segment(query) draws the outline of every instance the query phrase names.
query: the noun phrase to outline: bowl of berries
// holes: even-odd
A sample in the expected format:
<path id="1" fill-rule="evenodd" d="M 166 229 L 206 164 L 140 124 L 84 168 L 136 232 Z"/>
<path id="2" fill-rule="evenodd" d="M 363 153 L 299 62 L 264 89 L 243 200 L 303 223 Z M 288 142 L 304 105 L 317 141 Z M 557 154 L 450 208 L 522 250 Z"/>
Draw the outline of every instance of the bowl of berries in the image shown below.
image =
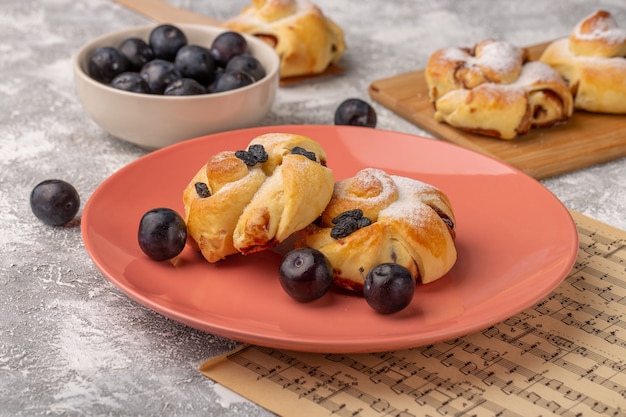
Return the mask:
<path id="1" fill-rule="evenodd" d="M 75 92 L 84 110 L 95 123 L 113 136 L 148 149 L 157 149 L 188 139 L 218 132 L 256 126 L 271 109 L 278 88 L 280 60 L 273 48 L 258 38 L 217 27 L 191 24 L 161 24 L 129 28 L 104 35 L 85 44 L 74 54 L 73 63 Z"/>

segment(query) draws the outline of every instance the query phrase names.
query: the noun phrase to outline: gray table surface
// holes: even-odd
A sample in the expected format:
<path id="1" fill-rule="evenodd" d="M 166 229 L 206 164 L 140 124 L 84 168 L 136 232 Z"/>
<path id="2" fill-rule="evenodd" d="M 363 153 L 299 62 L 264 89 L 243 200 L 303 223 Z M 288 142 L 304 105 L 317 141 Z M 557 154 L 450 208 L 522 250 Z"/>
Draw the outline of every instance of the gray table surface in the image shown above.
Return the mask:
<path id="1" fill-rule="evenodd" d="M 76 186 L 84 204 L 102 180 L 147 152 L 108 135 L 85 115 L 74 93 L 70 57 L 83 42 L 107 32 L 150 21 L 108 0 L 0 0 L 0 230 L 0 416 L 75 415 L 269 416 L 273 414 L 245 400 L 201 375 L 197 370 L 202 361 L 238 346 L 236 342 L 190 329 L 137 304 L 115 288 L 97 270 L 85 250 L 78 227 L 49 228 L 38 221 L 30 211 L 28 200 L 31 189 L 44 178 L 64 178 Z M 374 80 L 422 68 L 432 50 L 446 46 L 468 45 L 491 36 L 525 46 L 566 35 L 580 18 L 600 7 L 609 10 L 626 27 L 626 3 L 622 0 L 489 1 L 363 0 L 356 2 L 320 0 L 316 3 L 345 29 L 349 48 L 343 60 L 349 70 L 343 76 L 281 89 L 272 111 L 261 124 L 331 124 L 335 107 L 346 97 L 367 98 L 367 86 Z M 626 162 L 625 158 L 541 181 L 569 208 L 626 230 Z M 242 0 L 219 1 L 169 0 L 174 4 L 221 19 L 234 15 L 249 2 Z M 424 132 L 376 103 L 380 128 L 428 136 Z"/>

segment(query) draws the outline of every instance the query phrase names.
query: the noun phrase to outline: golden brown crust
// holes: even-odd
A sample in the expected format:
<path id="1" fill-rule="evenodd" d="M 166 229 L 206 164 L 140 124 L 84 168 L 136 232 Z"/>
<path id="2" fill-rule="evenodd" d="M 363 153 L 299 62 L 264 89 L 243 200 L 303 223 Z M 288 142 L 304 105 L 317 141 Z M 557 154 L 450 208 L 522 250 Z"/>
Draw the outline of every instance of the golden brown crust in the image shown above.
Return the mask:
<path id="1" fill-rule="evenodd" d="M 429 90 L 429 96 L 435 107 L 434 119 L 471 132 L 506 139 L 512 139 L 527 132 L 534 127 L 546 127 L 567 121 L 571 116 L 573 109 L 572 95 L 562 77 L 546 64 L 528 61 L 528 51 L 506 42 L 485 40 L 471 48 L 444 48 L 433 53 L 430 57 L 425 70 L 425 76 Z"/>
<path id="2" fill-rule="evenodd" d="M 599 10 L 581 20 L 572 31 L 568 37 L 556 41 L 550 44 L 543 53 L 540 60 L 551 66 L 565 78 L 574 97 L 574 107 L 578 109 L 592 112 L 622 114 L 626 113 L 626 38 L 626 30 L 621 29 L 608 11 Z"/>
<path id="3" fill-rule="evenodd" d="M 336 63 L 342 56 L 346 48 L 343 31 L 338 25 L 322 13 L 318 7 L 307 0 L 254 0 L 252 5 L 248 6 L 237 16 L 227 21 L 224 25 L 229 29 L 257 36 L 265 40 L 273 46 L 281 59 L 280 74 L 282 78 L 322 73 L 332 63 Z"/>
<path id="4" fill-rule="evenodd" d="M 425 71 L 425 75 L 429 88 L 429 97 L 435 102 L 444 95 L 451 91 L 459 89 L 466 89 L 470 90 L 484 83 L 509 84 L 515 81 L 519 76 L 522 66 L 528 59 L 528 51 L 524 48 L 519 48 L 508 43 L 491 40 L 484 40 L 475 45 L 474 48 L 445 48 L 435 51 L 429 58 Z"/>
<path id="5" fill-rule="evenodd" d="M 379 169 L 367 168 L 357 173 L 354 177 L 337 182 L 330 202 L 319 221 L 298 232 L 297 247 L 310 247 L 323 251 L 333 267 L 335 285 L 346 289 L 361 291 L 366 273 L 373 267 L 382 263 L 393 262 L 406 267 L 422 283 L 433 282 L 446 274 L 456 261 L 456 251 L 454 243 L 455 219 L 449 200 L 444 193 L 432 186 L 409 178 L 390 175 Z M 331 235 L 333 225 L 332 220 L 337 214 L 360 208 L 372 223 L 336 240 Z M 450 220 L 448 225 L 444 219 Z"/>
<path id="6" fill-rule="evenodd" d="M 346 180 L 337 182 L 334 187 L 334 191 L 330 202 L 322 215 L 322 224 L 331 225 L 333 218 L 346 211 L 354 209 L 355 204 L 363 211 L 363 215 L 373 221 L 377 220 L 380 211 L 398 198 L 398 190 L 392 178 L 387 175 L 376 175 L 380 173 L 373 170 L 365 170 L 348 181 Z"/>
<path id="7" fill-rule="evenodd" d="M 572 53 L 577 56 L 598 57 L 603 58 L 622 57 L 626 56 L 626 31 L 620 28 L 610 12 L 603 10 L 598 10 L 581 20 L 572 31 L 569 36 L 569 48 Z"/>
<path id="8" fill-rule="evenodd" d="M 205 166 L 198 171 L 183 191 L 183 199 L 186 221 L 191 244 L 197 248 L 209 262 L 216 262 L 231 254 L 240 253 L 247 254 L 270 248 L 280 243 L 296 231 L 305 227 L 320 215 L 332 195 L 334 180 L 333 173 L 325 166 L 326 154 L 318 143 L 305 136 L 277 133 L 264 135 L 253 139 L 249 145 L 262 145 L 269 156 L 266 162 L 248 166 L 231 151 L 221 152 L 211 157 Z M 298 146 L 313 153 L 315 161 L 301 154 L 292 154 L 292 149 Z M 206 183 L 210 196 L 200 196 L 196 190 L 196 183 Z"/>

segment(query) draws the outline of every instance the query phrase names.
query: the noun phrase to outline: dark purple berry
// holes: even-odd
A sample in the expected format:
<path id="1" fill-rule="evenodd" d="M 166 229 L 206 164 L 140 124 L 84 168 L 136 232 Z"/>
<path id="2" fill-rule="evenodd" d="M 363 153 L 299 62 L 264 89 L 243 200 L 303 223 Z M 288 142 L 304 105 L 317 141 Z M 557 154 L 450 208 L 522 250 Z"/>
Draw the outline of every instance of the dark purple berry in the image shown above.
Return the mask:
<path id="1" fill-rule="evenodd" d="M 385 263 L 377 266 L 371 269 L 367 274 L 365 278 L 363 292 L 364 297 L 368 304 L 376 311 L 383 314 L 389 314 L 397 312 L 407 307 L 413 298 L 416 286 L 416 282 L 409 270 L 403 266 L 393 263 Z"/>
<path id="2" fill-rule="evenodd" d="M 214 78 L 215 66 L 213 59 L 208 48 L 197 45 L 187 45 L 179 49 L 176 55 L 175 61 L 175 66 L 184 78 L 192 78 L 204 85 L 210 84 Z"/>
<path id="3" fill-rule="evenodd" d="M 176 69 L 174 63 L 161 59 L 155 59 L 145 64 L 140 71 L 141 76 L 146 80 L 152 94 L 163 94 L 167 85 L 178 79 L 182 78 L 180 73 Z"/>
<path id="4" fill-rule="evenodd" d="M 254 79 L 246 73 L 242 72 L 225 72 L 218 78 L 214 86 L 213 91 L 215 93 L 223 92 L 228 91 L 247 86 L 254 83 Z"/>
<path id="5" fill-rule="evenodd" d="M 145 80 L 140 73 L 136 72 L 125 72 L 118 75 L 113 79 L 111 83 L 111 87 L 130 92 L 149 94 L 151 93 L 149 86 Z"/>
<path id="6" fill-rule="evenodd" d="M 193 95 L 206 94 L 208 90 L 204 86 L 197 81 L 193 79 L 189 78 L 181 78 L 170 83 L 165 87 L 164 95 L 171 96 L 182 96 Z"/>
<path id="7" fill-rule="evenodd" d="M 210 49 L 212 57 L 217 65 L 223 68 L 226 66 L 232 57 L 246 53 L 248 49 L 247 40 L 239 33 L 231 31 L 220 33 L 213 41 Z"/>
<path id="8" fill-rule="evenodd" d="M 128 70 L 129 68 L 129 64 L 126 58 L 116 48 L 104 46 L 96 49 L 90 56 L 88 63 L 88 72 L 91 77 L 97 81 L 108 84 L 112 81 L 114 77 Z"/>
<path id="9" fill-rule="evenodd" d="M 215 91 L 215 87 L 220 77 L 224 74 L 223 69 L 219 68 L 217 68 L 214 74 L 214 77 L 212 82 L 206 86 L 209 93 L 214 93 Z"/>
<path id="10" fill-rule="evenodd" d="M 70 184 L 62 180 L 54 179 L 50 179 L 42 182 L 35 186 L 30 195 L 30 205 L 33 212 L 37 218 L 46 224 L 53 226 L 61 226 L 67 223 L 74 218 L 79 209 L 80 203 L 79 195 L 75 188 Z"/>
<path id="11" fill-rule="evenodd" d="M 296 249 L 288 253 L 283 260 L 279 269 L 279 277 L 281 286 L 288 295 L 300 302 L 309 302 L 318 299 L 328 292 L 333 282 L 333 277 L 332 268 L 328 260 L 322 252 L 311 248 L 305 248 L 301 249 Z"/>
<path id="12" fill-rule="evenodd" d="M 247 54 L 238 55 L 231 58 L 228 62 L 225 68 L 225 72 L 244 72 L 249 74 L 256 81 L 260 80 L 266 75 L 266 71 L 258 59 L 251 55 L 246 53 Z"/>
<path id="13" fill-rule="evenodd" d="M 123 54 L 129 63 L 129 70 L 138 72 L 146 63 L 154 59 L 154 53 L 152 49 L 143 39 L 132 37 L 133 38 L 128 38 L 121 42 L 117 49 Z"/>
<path id="14" fill-rule="evenodd" d="M 375 111 L 370 104 L 360 99 L 352 98 L 353 99 L 348 99 L 341 103 L 336 110 L 334 120 L 335 125 L 347 125 L 371 127 L 375 127 L 377 122 L 377 116 Z"/>
<path id="15" fill-rule="evenodd" d="M 174 61 L 177 51 L 187 44 L 187 39 L 182 30 L 175 26 L 170 24 L 163 24 L 154 28 L 149 35 L 149 44 L 153 51 L 156 58 L 170 61 Z"/>
<path id="16" fill-rule="evenodd" d="M 174 210 L 167 208 L 157 208 L 149 211 L 144 214 L 140 221 L 138 232 L 138 242 L 141 249 L 147 256 L 156 261 L 162 261 L 174 258 L 182 252 L 186 243 L 187 235 L 187 231 L 185 223 L 181 216 Z"/>

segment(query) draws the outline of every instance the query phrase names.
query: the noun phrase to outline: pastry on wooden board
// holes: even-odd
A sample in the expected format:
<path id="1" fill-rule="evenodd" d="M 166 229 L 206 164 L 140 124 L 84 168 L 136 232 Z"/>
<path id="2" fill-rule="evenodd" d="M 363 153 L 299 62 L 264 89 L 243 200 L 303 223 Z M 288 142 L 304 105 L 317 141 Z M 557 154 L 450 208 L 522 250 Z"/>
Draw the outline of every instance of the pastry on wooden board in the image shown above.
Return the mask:
<path id="1" fill-rule="evenodd" d="M 425 71 L 425 76 L 429 92 L 429 97 L 435 108 L 435 119 L 466 131 L 508 140 L 527 133 L 533 127 L 547 127 L 566 122 L 571 117 L 573 110 L 572 94 L 563 78 L 547 64 L 528 61 L 528 51 L 506 42 L 488 39 L 480 42 L 471 48 L 450 47 L 435 51 L 429 58 Z"/>
<path id="2" fill-rule="evenodd" d="M 225 22 L 224 26 L 230 29 L 260 37 L 272 45 L 281 59 L 280 74 L 282 78 L 318 74 L 323 72 L 332 64 L 337 62 L 343 54 L 346 48 L 343 31 L 340 26 L 325 15 L 320 8 L 308 0 L 253 0 L 251 4 L 243 9 L 240 14 Z"/>
<path id="3" fill-rule="evenodd" d="M 574 28 L 567 38 L 560 39 L 550 44 L 543 53 L 539 60 L 551 66 L 565 78 L 568 83 L 574 98 L 574 105 L 575 109 L 601 113 L 626 114 L 626 30 L 619 27 L 609 11 L 599 10 L 582 19 Z"/>

